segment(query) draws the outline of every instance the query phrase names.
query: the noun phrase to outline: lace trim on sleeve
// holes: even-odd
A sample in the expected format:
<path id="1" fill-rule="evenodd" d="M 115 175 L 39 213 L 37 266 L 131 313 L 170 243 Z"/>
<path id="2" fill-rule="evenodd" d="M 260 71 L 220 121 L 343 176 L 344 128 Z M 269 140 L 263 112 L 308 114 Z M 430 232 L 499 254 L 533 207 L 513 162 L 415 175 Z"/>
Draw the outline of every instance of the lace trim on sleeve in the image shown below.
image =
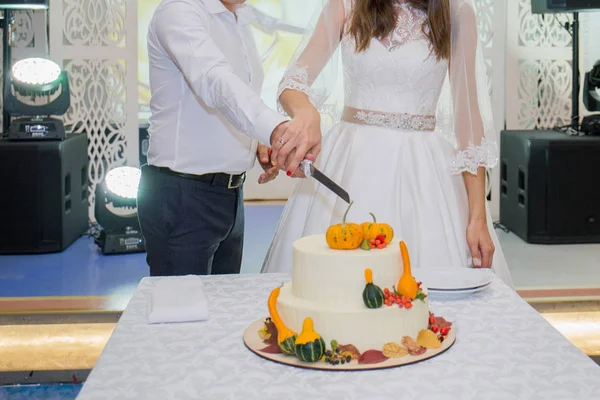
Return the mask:
<path id="1" fill-rule="evenodd" d="M 451 174 L 459 174 L 466 172 L 476 175 L 479 167 L 483 167 L 489 169 L 496 167 L 499 161 L 499 154 L 496 142 L 488 140 L 484 138 L 480 145 L 474 146 L 476 145 L 471 144 L 466 148 L 462 150 L 458 150 L 453 160 L 450 170 Z"/>
<path id="2" fill-rule="evenodd" d="M 304 93 L 308 96 L 311 103 L 318 109 L 320 109 L 325 99 L 325 92 L 322 90 L 317 90 L 310 87 L 308 80 L 308 68 L 296 66 L 290 69 L 283 78 L 279 85 L 277 95 L 277 99 L 279 99 L 280 95 L 287 89 L 295 90 Z M 287 116 L 287 114 L 280 104 L 279 100 L 277 100 L 277 107 L 279 112 Z"/>

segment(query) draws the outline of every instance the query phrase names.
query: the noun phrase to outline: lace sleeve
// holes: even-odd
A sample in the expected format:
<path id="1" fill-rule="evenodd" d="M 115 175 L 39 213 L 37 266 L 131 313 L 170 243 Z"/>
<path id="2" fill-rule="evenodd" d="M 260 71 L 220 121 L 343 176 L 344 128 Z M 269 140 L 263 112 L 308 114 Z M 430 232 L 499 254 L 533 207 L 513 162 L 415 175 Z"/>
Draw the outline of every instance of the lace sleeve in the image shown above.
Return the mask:
<path id="1" fill-rule="evenodd" d="M 306 94 L 311 102 L 318 110 L 323 111 L 327 99 L 330 95 L 338 75 L 338 60 L 335 55 L 341 39 L 346 18 L 346 10 L 351 0 L 323 0 L 324 4 L 315 18 L 316 22 L 310 27 L 309 32 L 303 39 L 287 69 L 279 85 L 277 93 L 277 104 L 279 112 L 286 114 L 278 99 L 285 90 L 295 90 Z"/>
<path id="2" fill-rule="evenodd" d="M 478 37 L 476 13 L 470 0 L 451 0 L 452 30 L 451 55 L 449 73 L 451 96 L 452 111 L 450 116 L 453 120 L 452 128 L 454 133 L 457 152 L 451 167 L 451 172 L 457 174 L 464 172 L 476 174 L 479 167 L 492 168 L 498 164 L 498 149 L 487 82 L 485 66 Z"/>

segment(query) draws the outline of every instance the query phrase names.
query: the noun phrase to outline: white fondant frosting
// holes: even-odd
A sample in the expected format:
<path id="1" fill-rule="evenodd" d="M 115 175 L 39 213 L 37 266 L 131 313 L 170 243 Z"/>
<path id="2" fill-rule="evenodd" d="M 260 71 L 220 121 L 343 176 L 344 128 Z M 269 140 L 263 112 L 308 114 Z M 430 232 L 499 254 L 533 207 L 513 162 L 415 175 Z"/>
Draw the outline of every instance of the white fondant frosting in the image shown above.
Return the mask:
<path id="1" fill-rule="evenodd" d="M 387 287 L 391 290 L 401 277 L 401 259 L 399 245 L 395 239 L 387 248 L 367 251 L 361 249 L 351 250 L 336 250 L 329 248 L 324 235 L 314 235 L 297 240 L 293 246 L 293 262 L 292 271 L 293 295 L 298 298 L 318 303 L 325 307 L 352 307 L 363 308 L 362 293 L 365 286 L 365 269 L 370 268 L 373 272 L 373 282 L 382 288 Z"/>
<path id="2" fill-rule="evenodd" d="M 370 268 L 373 273 L 373 283 L 382 289 L 387 288 L 391 290 L 397 283 L 402 274 L 402 263 L 398 241 L 394 240 L 384 249 L 366 251 L 361 249 L 353 250 L 332 250 L 326 243 L 325 235 L 315 235 L 302 238 L 293 244 L 292 282 L 285 283 L 278 298 L 277 307 L 283 321 L 292 330 L 300 332 L 305 318 L 309 317 L 313 319 L 315 329 L 328 344 L 333 339 L 342 344 L 354 344 L 361 352 L 372 349 L 381 350 L 385 344 L 391 342 L 400 343 L 402 337 L 409 336 L 416 340 L 419 331 L 428 327 L 429 309 L 428 301 L 415 300 L 411 309 L 399 308 L 396 304 L 375 309 L 369 309 L 363 303 L 362 294 L 366 284 L 365 277 L 365 269 Z"/>

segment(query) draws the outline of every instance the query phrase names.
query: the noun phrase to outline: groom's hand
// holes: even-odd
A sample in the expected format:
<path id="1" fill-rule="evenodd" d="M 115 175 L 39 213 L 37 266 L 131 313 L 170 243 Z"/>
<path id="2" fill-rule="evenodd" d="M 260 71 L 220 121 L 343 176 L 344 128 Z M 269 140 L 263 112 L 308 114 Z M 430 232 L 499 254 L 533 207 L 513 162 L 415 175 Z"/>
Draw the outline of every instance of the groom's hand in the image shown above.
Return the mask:
<path id="1" fill-rule="evenodd" d="M 279 170 L 274 164 L 271 160 L 271 154 L 272 150 L 268 147 L 262 144 L 259 144 L 257 150 L 257 158 L 260 164 L 263 169 L 264 173 L 259 176 L 258 183 L 260 184 L 264 184 L 269 182 L 273 180 L 278 176 Z"/>
<path id="2" fill-rule="evenodd" d="M 311 107 L 304 110 L 299 110 L 295 115 L 293 119 L 284 126 L 280 125 L 273 133 L 271 137 L 271 142 L 273 150 L 272 158 L 278 168 L 286 171 L 288 176 L 298 176 L 297 172 L 299 164 L 305 159 L 315 160 L 321 148 L 321 142 L 320 115 L 316 109 Z"/>

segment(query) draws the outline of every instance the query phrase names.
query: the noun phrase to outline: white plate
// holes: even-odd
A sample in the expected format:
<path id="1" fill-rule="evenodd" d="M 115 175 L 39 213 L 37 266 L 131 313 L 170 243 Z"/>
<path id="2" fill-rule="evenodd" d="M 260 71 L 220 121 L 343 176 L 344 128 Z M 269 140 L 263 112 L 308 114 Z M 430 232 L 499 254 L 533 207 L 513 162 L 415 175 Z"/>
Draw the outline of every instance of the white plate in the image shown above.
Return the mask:
<path id="1" fill-rule="evenodd" d="M 456 292 L 462 292 L 466 291 L 471 292 L 486 288 L 491 283 L 493 275 L 491 271 L 487 269 L 461 268 L 453 268 L 451 269 L 436 270 L 434 269 L 414 269 L 413 274 L 417 280 L 422 282 L 425 287 L 430 291 L 445 292 L 449 291 Z"/>
<path id="2" fill-rule="evenodd" d="M 460 290 L 429 290 L 428 297 L 432 300 L 437 300 L 441 301 L 446 300 L 455 300 L 467 299 L 474 295 L 487 289 L 490 285 L 485 285 L 477 288 Z"/>

